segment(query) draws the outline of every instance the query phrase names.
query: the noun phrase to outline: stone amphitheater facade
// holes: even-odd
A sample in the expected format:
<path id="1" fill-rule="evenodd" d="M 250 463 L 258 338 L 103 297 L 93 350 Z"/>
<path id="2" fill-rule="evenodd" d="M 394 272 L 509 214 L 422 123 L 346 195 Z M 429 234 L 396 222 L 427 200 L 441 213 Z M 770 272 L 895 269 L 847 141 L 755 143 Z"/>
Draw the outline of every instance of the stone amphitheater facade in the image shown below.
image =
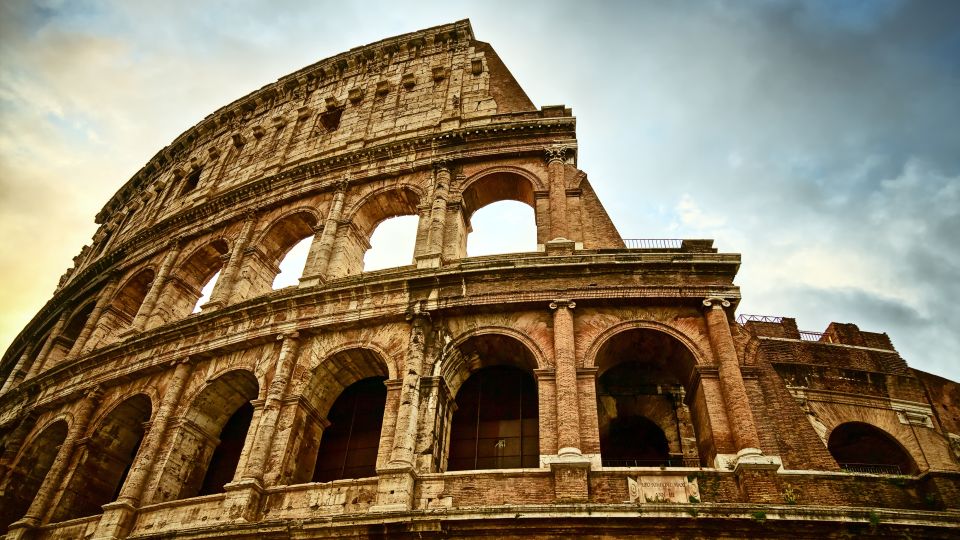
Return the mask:
<path id="1" fill-rule="evenodd" d="M 567 107 L 535 107 L 489 44 L 476 40 L 466 20 L 362 46 L 290 74 L 218 110 L 165 147 L 115 194 L 97 216 L 100 228 L 53 295 L 0 360 L 0 525 L 9 538 L 184 538 L 752 536 L 957 535 L 960 520 L 959 385 L 909 368 L 885 336 L 835 322 L 820 333 L 801 332 L 789 317 L 733 316 L 741 294 L 734 282 L 740 255 L 717 252 L 709 240 L 638 242 L 622 239 L 577 163 L 575 119 Z M 465 246 L 475 210 L 502 199 L 520 201 L 535 211 L 537 252 L 467 258 Z M 363 273 L 363 257 L 377 224 L 402 214 L 420 217 L 410 266 Z M 299 286 L 271 290 L 284 254 L 304 237 L 313 239 Z M 200 313 L 192 313 L 203 285 L 219 271 L 216 287 Z"/>

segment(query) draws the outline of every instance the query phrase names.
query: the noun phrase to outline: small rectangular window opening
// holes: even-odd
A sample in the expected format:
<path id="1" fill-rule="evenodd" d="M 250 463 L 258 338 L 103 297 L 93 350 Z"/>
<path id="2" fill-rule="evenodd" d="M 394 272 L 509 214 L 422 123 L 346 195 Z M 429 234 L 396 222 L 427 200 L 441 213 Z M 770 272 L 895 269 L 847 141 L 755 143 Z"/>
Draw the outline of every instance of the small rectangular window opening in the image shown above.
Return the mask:
<path id="1" fill-rule="evenodd" d="M 181 191 L 181 195 L 184 195 L 196 189 L 199 183 L 202 170 L 202 168 L 197 168 L 192 171 L 185 179 L 183 188 Z"/>
<path id="2" fill-rule="evenodd" d="M 320 115 L 320 121 L 322 125 L 327 132 L 337 131 L 344 108 L 342 105 L 335 107 L 329 108 Z"/>

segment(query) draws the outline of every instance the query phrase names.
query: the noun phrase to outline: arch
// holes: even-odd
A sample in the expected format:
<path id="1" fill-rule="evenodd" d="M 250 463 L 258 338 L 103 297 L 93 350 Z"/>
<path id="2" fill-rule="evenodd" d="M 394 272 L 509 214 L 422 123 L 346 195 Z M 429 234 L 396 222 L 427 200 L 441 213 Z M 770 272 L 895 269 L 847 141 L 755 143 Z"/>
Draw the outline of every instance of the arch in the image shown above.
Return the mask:
<path id="1" fill-rule="evenodd" d="M 35 435 L 25 443 L 5 482 L 0 500 L 0 531 L 5 531 L 11 524 L 24 516 L 53 464 L 60 446 L 64 441 L 68 433 L 67 421 L 62 417 L 56 419 L 39 429 L 35 430 Z"/>
<path id="2" fill-rule="evenodd" d="M 675 335 L 679 332 L 665 332 L 661 325 L 633 322 L 615 326 L 593 342 L 600 345 L 595 351 L 587 350 L 597 371 L 596 387 L 599 441 L 602 462 L 606 466 L 694 466 L 715 453 L 706 399 L 700 387 L 696 369 L 697 363 L 694 352 Z"/>
<path id="3" fill-rule="evenodd" d="M 670 325 L 656 321 L 646 320 L 631 320 L 618 323 L 608 328 L 595 337 L 586 350 L 584 356 L 584 367 L 597 367 L 597 358 L 599 350 L 614 336 L 628 330 L 639 329 L 647 329 L 662 332 L 679 341 L 692 355 L 696 365 L 703 365 L 709 363 L 705 360 L 710 357 L 688 334 Z"/>
<path id="4" fill-rule="evenodd" d="M 100 514 L 103 505 L 115 500 L 132 464 L 144 435 L 144 425 L 150 418 L 152 411 L 151 400 L 147 395 L 140 393 L 126 399 L 118 404 L 94 424 L 75 466 L 66 480 L 65 487 L 53 512 L 51 520 L 56 522 Z"/>
<path id="5" fill-rule="evenodd" d="M 294 471 L 291 479 L 293 483 L 301 483 L 320 478 L 332 479 L 331 475 L 319 476 L 316 468 L 324 458 L 319 453 L 325 431 L 336 422 L 334 405 L 347 389 L 362 381 L 371 379 L 382 386 L 382 382 L 395 374 L 385 356 L 377 349 L 365 346 L 345 346 L 332 351 L 311 371 L 309 380 L 301 392 L 302 399 L 296 405 L 295 422 L 302 427 L 302 435 L 291 449 L 290 454 L 295 461 L 292 465 Z M 354 472 L 365 470 L 369 464 L 363 461 Z M 385 406 L 381 405 L 381 428 L 383 414 Z"/>
<path id="6" fill-rule="evenodd" d="M 255 243 L 262 252 L 270 264 L 277 266 L 292 247 L 305 238 L 313 236 L 318 226 L 322 221 L 321 216 L 315 210 L 308 208 L 296 208 L 281 215 L 272 221 L 260 235 Z"/>
<path id="7" fill-rule="evenodd" d="M 56 365 L 68 356 L 77 340 L 82 332 L 91 314 L 95 307 L 95 301 L 89 301 L 75 309 L 70 315 L 66 323 L 59 334 L 55 336 L 51 336 L 52 342 L 47 354 L 46 358 L 42 359 L 43 365 L 43 369 L 48 369 Z"/>
<path id="8" fill-rule="evenodd" d="M 539 466 L 539 407 L 536 383 L 530 372 L 512 365 L 496 364 L 486 366 L 474 372 L 458 389 L 456 396 L 456 407 L 450 423 L 448 470 L 504 469 L 509 468 L 534 468 Z"/>
<path id="9" fill-rule="evenodd" d="M 252 244 L 254 250 L 245 250 L 243 262 L 234 291 L 243 291 L 243 297 L 252 297 L 272 291 L 274 281 L 281 272 L 280 265 L 293 248 L 302 241 L 314 237 L 321 220 L 320 216 L 314 209 L 299 207 L 286 212 L 272 220 Z M 299 270 L 302 272 L 302 264 Z"/>
<path id="10" fill-rule="evenodd" d="M 170 278 L 165 285 L 151 316 L 148 327 L 156 326 L 181 319 L 192 313 L 202 293 L 202 289 L 223 266 L 225 257 L 229 252 L 229 245 L 225 239 L 219 238 L 195 248 L 171 273 Z"/>
<path id="11" fill-rule="evenodd" d="M 479 209 L 489 204 L 504 200 L 513 200 L 527 204 L 536 211 L 534 192 L 543 191 L 547 189 L 536 175 L 525 169 L 509 166 L 502 166 L 483 170 L 471 176 L 465 181 L 461 190 L 465 219 L 469 222 L 470 217 Z"/>
<path id="12" fill-rule="evenodd" d="M 106 308 L 102 312 L 94 330 L 84 347 L 87 351 L 94 349 L 100 345 L 113 340 L 123 330 L 130 327 L 146 297 L 155 278 L 155 269 L 151 266 L 138 269 L 122 283 Z"/>
<path id="13" fill-rule="evenodd" d="M 417 186 L 405 184 L 379 188 L 364 196 L 349 207 L 343 214 L 368 239 L 378 224 L 388 218 L 406 215 L 417 215 L 420 202 L 424 195 Z"/>
<path id="14" fill-rule="evenodd" d="M 333 254 L 327 269 L 328 277 L 333 278 L 362 273 L 365 254 L 370 247 L 370 238 L 377 226 L 386 219 L 408 215 L 419 215 L 419 206 L 422 194 L 414 185 L 385 186 L 366 195 L 351 205 L 343 214 L 350 224 L 338 227 Z M 414 253 L 411 251 L 409 260 L 413 260 Z"/>
<path id="15" fill-rule="evenodd" d="M 855 472 L 898 474 L 915 474 L 919 471 L 917 465 L 910 454 L 894 436 L 882 429 L 867 423 L 854 421 L 838 425 L 829 433 L 827 445 L 829 451 L 842 469 Z"/>
<path id="16" fill-rule="evenodd" d="M 312 482 L 324 482 L 341 479 L 375 477 L 387 394 L 384 377 L 367 377 L 351 384 L 334 401 L 327 416 L 329 424 L 324 430 L 315 461 Z"/>
<path id="17" fill-rule="evenodd" d="M 463 334 L 446 346 L 444 355 L 435 367 L 435 374 L 443 377 L 454 396 L 460 386 L 471 374 L 484 367 L 496 365 L 512 365 L 531 372 L 548 365 L 543 353 L 534 341 L 527 336 L 511 328 L 503 327 L 484 327 Z"/>
<path id="18" fill-rule="evenodd" d="M 173 450 L 168 456 L 159 481 L 158 500 L 183 499 L 207 493 L 219 492 L 235 475 L 248 432 L 253 411 L 251 401 L 257 399 L 260 389 L 257 378 L 251 371 L 244 369 L 230 369 L 211 379 L 192 397 L 180 423 L 180 427 L 174 435 Z"/>

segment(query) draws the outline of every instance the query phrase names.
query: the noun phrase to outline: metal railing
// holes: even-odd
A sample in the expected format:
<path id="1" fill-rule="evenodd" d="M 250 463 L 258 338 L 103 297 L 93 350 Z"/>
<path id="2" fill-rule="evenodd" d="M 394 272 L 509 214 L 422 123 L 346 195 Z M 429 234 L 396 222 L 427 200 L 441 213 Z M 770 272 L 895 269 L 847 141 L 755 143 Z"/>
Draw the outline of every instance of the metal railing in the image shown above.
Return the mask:
<path id="1" fill-rule="evenodd" d="M 899 466 L 895 465 L 879 464 L 845 463 L 839 463 L 841 469 L 848 472 L 852 472 L 870 474 L 876 474 L 899 475 L 903 474 Z"/>
<path id="2" fill-rule="evenodd" d="M 622 239 L 628 249 L 679 249 L 682 247 L 683 239 Z"/>
<path id="3" fill-rule="evenodd" d="M 813 342 L 834 343 L 833 337 L 828 334 L 821 332 L 817 332 L 801 330 L 799 332 L 801 341 L 806 341 Z"/>
<path id="4" fill-rule="evenodd" d="M 759 315 L 755 314 L 739 314 L 736 321 L 742 325 L 748 322 L 762 322 L 780 324 L 783 318 L 782 316 Z"/>
<path id="5" fill-rule="evenodd" d="M 602 459 L 602 465 L 606 467 L 700 467 L 700 462 L 698 458 L 688 458 L 679 458 L 657 459 L 649 460 L 645 459 L 641 460 L 635 459 Z"/>

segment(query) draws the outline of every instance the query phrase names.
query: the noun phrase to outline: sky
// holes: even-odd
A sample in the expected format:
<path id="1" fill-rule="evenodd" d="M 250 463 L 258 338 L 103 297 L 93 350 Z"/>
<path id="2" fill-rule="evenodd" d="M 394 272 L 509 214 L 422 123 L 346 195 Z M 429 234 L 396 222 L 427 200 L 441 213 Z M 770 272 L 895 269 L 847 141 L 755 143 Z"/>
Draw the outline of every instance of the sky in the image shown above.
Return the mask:
<path id="1" fill-rule="evenodd" d="M 51 296 L 59 278 L 96 230 L 93 218 L 110 196 L 159 150 L 212 111 L 299 68 L 357 46 L 420 29 L 469 17 L 477 38 L 492 45 L 536 105 L 566 104 L 578 121 L 579 161 L 623 237 L 629 238 L 713 238 L 721 251 L 743 254 L 737 282 L 744 297 L 737 312 L 795 317 L 803 330 L 823 331 L 830 321 L 853 322 L 863 330 L 886 332 L 910 366 L 960 381 L 960 21 L 960 2 L 878 0 L 814 1 L 541 2 L 484 0 L 479 2 L 125 1 L 3 1 L 0 5 L 0 305 L 0 347 L 4 348 Z M 527 249 L 533 212 L 504 202 L 485 208 L 475 218 L 469 254 Z M 404 244 L 388 237 L 385 224 L 372 241 L 375 248 Z"/>

